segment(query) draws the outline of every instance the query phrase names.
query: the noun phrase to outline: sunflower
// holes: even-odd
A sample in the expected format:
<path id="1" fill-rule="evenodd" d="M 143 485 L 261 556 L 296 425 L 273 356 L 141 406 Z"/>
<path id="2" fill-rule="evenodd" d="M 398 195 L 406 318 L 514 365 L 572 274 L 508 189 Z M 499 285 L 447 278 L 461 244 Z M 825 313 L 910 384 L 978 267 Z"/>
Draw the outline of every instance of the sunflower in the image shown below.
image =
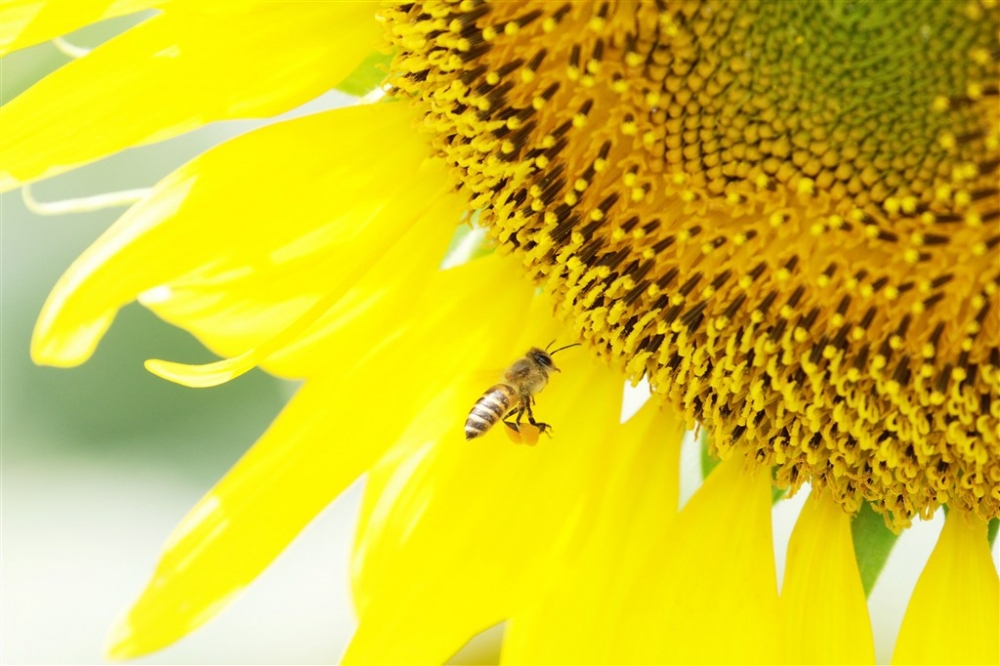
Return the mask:
<path id="1" fill-rule="evenodd" d="M 162 11 L 46 78 L 0 109 L 0 185 L 5 190 L 220 119 L 275 116 L 338 86 L 366 94 L 367 103 L 275 123 L 208 150 L 145 193 L 63 276 L 41 312 L 31 352 L 38 363 L 69 367 L 87 360 L 120 307 L 134 299 L 194 335 L 225 359 L 202 367 L 153 359 L 150 371 L 189 386 L 214 386 L 257 366 L 305 384 L 268 431 L 176 529 L 149 585 L 112 636 L 111 655 L 130 658 L 161 648 L 205 622 L 268 565 L 308 522 L 356 477 L 368 473 L 352 571 L 359 626 L 344 658 L 350 662 L 443 661 L 479 630 L 506 620 L 505 662 L 873 662 L 874 648 L 850 516 L 873 509 L 897 532 L 947 506 L 946 524 L 910 600 L 893 656 L 895 662 L 1000 662 L 1000 587 L 987 542 L 988 522 L 1000 516 L 1000 40 L 997 2 L 602 2 L 232 3 L 133 2 L 13 3 L 0 7 L 0 44 L 5 52 L 57 37 L 95 20 L 155 6 Z M 477 374 L 554 339 L 583 342 L 586 350 L 567 351 L 538 408 L 557 433 L 532 447 L 511 445 L 494 430 L 483 441 L 463 442 L 461 423 L 484 386 Z M 794 490 L 811 489 L 793 534 L 780 595 L 771 542 L 771 487 Z M 719 464 L 678 512 L 678 457 L 685 428 L 708 432 Z M 647 378 L 654 396 L 635 416 L 619 423 L 621 386 Z M 441 264 L 447 246 L 477 247 L 469 226 L 486 230 L 485 250 Z"/>

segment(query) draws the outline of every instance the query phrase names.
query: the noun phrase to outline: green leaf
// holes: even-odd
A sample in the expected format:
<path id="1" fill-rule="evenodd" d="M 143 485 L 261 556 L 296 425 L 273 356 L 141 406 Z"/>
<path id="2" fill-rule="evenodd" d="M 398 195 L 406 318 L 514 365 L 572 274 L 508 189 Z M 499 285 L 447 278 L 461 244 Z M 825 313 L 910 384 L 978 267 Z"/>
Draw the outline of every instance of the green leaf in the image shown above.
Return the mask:
<path id="1" fill-rule="evenodd" d="M 374 52 L 367 56 L 355 70 L 336 86 L 336 90 L 358 97 L 362 97 L 378 88 L 386 78 L 393 55 Z"/>
<path id="2" fill-rule="evenodd" d="M 444 256 L 441 268 L 456 266 L 490 255 L 494 252 L 494 247 L 486 241 L 485 230 L 478 225 L 480 211 L 473 211 L 467 221 L 458 224 Z"/>
<path id="3" fill-rule="evenodd" d="M 772 505 L 777 503 L 780 500 L 786 497 L 787 493 L 787 489 L 772 485 Z M 776 469 L 777 468 L 772 468 L 772 476 Z"/>
<path id="4" fill-rule="evenodd" d="M 710 452 L 711 442 L 709 434 L 707 429 L 702 428 L 700 435 L 701 455 L 701 461 L 702 479 L 704 480 L 721 461 Z"/>
<path id="5" fill-rule="evenodd" d="M 852 531 L 856 558 L 866 596 L 870 594 L 898 537 L 886 525 L 883 517 L 872 509 L 868 502 L 864 502 L 861 509 L 852 522 Z"/>

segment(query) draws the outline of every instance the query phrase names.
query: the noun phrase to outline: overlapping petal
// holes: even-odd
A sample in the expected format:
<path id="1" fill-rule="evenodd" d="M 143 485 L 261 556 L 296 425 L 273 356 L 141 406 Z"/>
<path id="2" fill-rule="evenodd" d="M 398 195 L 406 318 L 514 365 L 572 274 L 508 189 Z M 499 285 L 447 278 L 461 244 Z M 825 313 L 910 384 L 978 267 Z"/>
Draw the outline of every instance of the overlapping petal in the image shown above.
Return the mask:
<path id="1" fill-rule="evenodd" d="M 139 600 L 113 631 L 107 649 L 111 658 L 132 658 L 165 647 L 210 619 L 242 588 L 251 582 L 320 510 L 362 472 L 377 454 L 377 449 L 345 436 L 345 419 L 364 418 L 365 414 L 345 411 L 364 407 L 364 401 L 349 401 L 353 394 L 331 379 L 308 381 L 263 437 L 235 468 L 201 500 L 173 533 L 151 581 Z M 377 434 L 391 436 L 392 430 L 383 419 L 372 425 Z M 349 375 L 363 384 L 356 367 Z"/>
<path id="2" fill-rule="evenodd" d="M 0 109 L 0 191 L 61 172 L 128 147 L 165 139 L 216 120 L 272 116 L 297 106 L 331 89 L 380 43 L 380 30 L 374 19 L 374 5 L 365 2 L 273 3 L 230 2 L 226 3 L 182 3 L 98 47 L 88 55 L 67 64 Z M 280 39 L 283 35 L 296 35 L 294 40 Z M 62 3 L 44 11 L 58 11 Z"/>
<path id="3" fill-rule="evenodd" d="M 469 384 L 438 402 L 425 421 L 412 429 L 370 475 L 355 554 L 355 598 L 360 624 L 344 660 L 349 663 L 419 663 L 444 661 L 477 632 L 509 616 L 516 603 L 544 584 L 553 571 L 558 571 L 596 511 L 608 468 L 614 468 L 620 377 L 567 351 L 558 364 L 563 370 L 538 399 L 535 416 L 554 425 L 555 435 L 533 447 L 512 445 L 498 429 L 473 442 L 463 442 L 460 427 L 441 428 L 466 412 L 487 384 Z M 551 333 L 530 324 L 531 340 L 536 343 Z"/>
<path id="4" fill-rule="evenodd" d="M 633 600 L 623 597 L 619 572 L 632 572 L 643 562 L 647 553 L 660 547 L 671 538 L 668 526 L 677 513 L 680 444 L 685 430 L 683 422 L 650 402 L 637 414 L 607 439 L 604 445 L 614 450 L 614 457 L 608 461 L 604 482 L 592 490 L 593 507 L 589 512 L 590 526 L 579 535 L 579 543 L 572 547 L 564 565 L 552 570 L 550 578 L 517 608 L 507 625 L 503 649 L 503 662 L 513 664 L 548 664 L 617 663 L 619 657 L 613 652 L 607 627 L 618 624 L 617 612 Z"/>
<path id="5" fill-rule="evenodd" d="M 1000 581 L 989 551 L 986 522 L 977 516 L 953 509 L 948 515 L 937 543 L 915 587 L 905 614 L 893 655 L 893 664 L 1000 664 Z"/>
<path id="6" fill-rule="evenodd" d="M 639 554 L 640 562 L 606 572 L 611 580 L 605 585 L 618 588 L 614 594 L 616 606 L 607 612 L 614 621 L 594 626 L 590 640 L 610 660 L 621 663 L 773 663 L 778 657 L 778 597 L 771 531 L 770 473 L 767 468 L 746 469 L 744 461 L 736 456 L 719 464 L 669 526 L 651 543 L 648 537 L 636 537 L 636 545 L 646 549 Z"/>
<path id="7" fill-rule="evenodd" d="M 94 22 L 143 10 L 163 4 L 165 0 L 75 0 L 71 2 L 53 2 L 45 0 L 6 0 L 0 7 L 0 56 L 61 36 Z"/>
<path id="8" fill-rule="evenodd" d="M 35 361 L 60 366 L 75 365 L 89 357 L 118 308 L 154 287 L 161 287 L 145 302 L 168 318 L 190 329 L 225 354 L 238 353 L 275 334 L 325 294 L 346 291 L 354 279 L 425 212 L 457 209 L 457 197 L 442 199 L 443 185 L 429 186 L 421 176 L 435 164 L 423 166 L 424 150 L 421 140 L 408 131 L 410 120 L 403 105 L 387 105 L 342 109 L 284 122 L 244 135 L 203 154 L 164 179 L 149 197 L 132 208 L 73 264 L 54 289 L 41 313 L 32 346 Z M 450 233 L 448 225 L 436 225 L 442 246 Z M 384 136 L 392 137 L 393 149 L 377 150 Z M 393 178 L 401 187 L 386 189 L 382 178 Z"/>
<path id="9" fill-rule="evenodd" d="M 111 655 L 122 659 L 160 649 L 205 622 L 221 609 L 233 595 L 260 573 L 318 512 L 373 463 L 423 407 L 451 389 L 456 378 L 496 356 L 500 347 L 515 334 L 516 323 L 506 313 L 526 307 L 530 289 L 512 289 L 496 295 L 496 308 L 455 326 L 455 338 L 441 336 L 441 321 L 457 322 L 478 307 L 483 289 L 511 277 L 514 267 L 508 259 L 488 258 L 435 274 L 434 289 L 415 297 L 404 291 L 424 312 L 437 302 L 433 318 L 401 315 L 395 328 L 375 335 L 368 326 L 344 326 L 329 353 L 339 359 L 339 373 L 309 380 L 267 433 L 222 481 L 206 495 L 176 530 L 148 588 L 112 636 Z M 451 421 L 437 421 L 461 433 L 461 412 L 453 412 Z"/>
<path id="10" fill-rule="evenodd" d="M 266 356 L 259 364 L 274 374 L 290 377 L 310 376 L 323 371 L 337 372 L 336 359 L 329 356 L 330 337 L 345 324 L 368 326 L 373 331 L 390 330 L 406 316 L 420 314 L 429 321 L 438 315 L 437 307 L 421 305 L 423 291 L 435 289 L 429 280 L 440 263 L 465 207 L 463 199 L 444 186 L 441 164 L 429 160 L 399 178 L 397 187 L 383 191 L 381 205 L 368 221 L 358 221 L 352 242 L 301 243 L 312 252 L 291 260 L 273 254 L 270 261 L 238 267 L 203 281 L 187 276 L 139 297 L 142 303 L 167 320 L 197 335 L 208 347 L 225 356 L 250 351 Z M 291 330 L 295 316 L 307 320 L 318 308 L 335 301 L 334 305 L 299 335 Z M 334 203 L 350 200 L 350 196 L 339 192 L 351 186 L 346 178 L 332 186 Z M 280 349 L 269 356 L 264 348 L 281 345 Z M 369 249 L 358 253 L 359 244 Z"/>
<path id="11" fill-rule="evenodd" d="M 849 515 L 828 495 L 814 490 L 803 508 L 789 542 L 784 581 L 780 598 L 782 625 L 782 650 L 785 663 L 873 664 L 875 660 L 874 642 L 864 591 L 855 558 Z"/>

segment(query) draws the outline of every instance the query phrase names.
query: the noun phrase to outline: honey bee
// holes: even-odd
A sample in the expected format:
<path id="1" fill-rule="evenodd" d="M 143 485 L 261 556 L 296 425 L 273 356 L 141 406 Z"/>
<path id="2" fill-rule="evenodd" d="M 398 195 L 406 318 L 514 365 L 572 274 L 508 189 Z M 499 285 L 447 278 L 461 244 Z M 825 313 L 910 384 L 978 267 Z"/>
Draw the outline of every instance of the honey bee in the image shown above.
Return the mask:
<path id="1" fill-rule="evenodd" d="M 540 432 L 551 432 L 551 425 L 535 420 L 532 410 L 535 395 L 546 386 L 551 371 L 560 372 L 552 360 L 553 354 L 580 344 L 576 343 L 550 351 L 532 347 L 524 356 L 513 363 L 504 374 L 504 381 L 489 388 L 479 399 L 469 413 L 465 425 L 465 436 L 468 441 L 484 434 L 501 419 L 513 435 L 519 434 L 522 417 L 527 414 L 529 423 Z"/>

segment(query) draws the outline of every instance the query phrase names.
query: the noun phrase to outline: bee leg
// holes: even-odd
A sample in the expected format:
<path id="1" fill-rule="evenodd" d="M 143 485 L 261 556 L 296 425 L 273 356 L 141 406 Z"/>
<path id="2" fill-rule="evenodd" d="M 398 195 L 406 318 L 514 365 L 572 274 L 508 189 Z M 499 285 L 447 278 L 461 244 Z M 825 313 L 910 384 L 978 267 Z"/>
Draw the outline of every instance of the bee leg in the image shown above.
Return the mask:
<path id="1" fill-rule="evenodd" d="M 552 434 L 552 426 L 549 424 L 536 421 L 533 415 L 530 403 L 528 403 L 527 406 L 528 419 L 530 424 L 538 428 L 539 432 L 548 434 L 550 437 Z"/>
<path id="2" fill-rule="evenodd" d="M 551 425 L 546 423 L 540 422 L 535 422 L 531 424 L 538 428 L 539 432 L 547 434 L 551 437 L 553 429 Z"/>
<path id="3" fill-rule="evenodd" d="M 530 424 L 538 426 L 538 424 L 535 419 L 531 407 L 531 402 L 529 401 L 525 403 L 525 408 L 527 412 Z"/>
<path id="4" fill-rule="evenodd" d="M 517 407 L 506 414 L 504 418 L 503 423 L 515 433 L 519 433 L 520 432 L 519 428 L 520 422 L 524 412 L 524 407 Z M 512 423 L 509 419 L 516 414 L 516 421 Z"/>

